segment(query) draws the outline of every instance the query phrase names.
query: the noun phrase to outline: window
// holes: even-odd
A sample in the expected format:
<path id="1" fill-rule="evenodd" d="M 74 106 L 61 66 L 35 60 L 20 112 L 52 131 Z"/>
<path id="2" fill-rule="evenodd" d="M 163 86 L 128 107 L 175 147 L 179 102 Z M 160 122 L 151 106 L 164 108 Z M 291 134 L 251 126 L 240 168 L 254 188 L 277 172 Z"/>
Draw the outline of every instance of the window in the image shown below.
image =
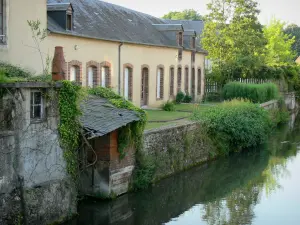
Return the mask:
<path id="1" fill-rule="evenodd" d="M 180 92 L 181 90 L 181 83 L 182 81 L 181 82 L 182 76 L 181 78 L 182 74 L 181 76 L 182 72 L 182 68 L 180 67 L 178 67 L 177 76 L 177 92 Z"/>
<path id="2" fill-rule="evenodd" d="M 192 87 L 191 94 L 194 99 L 195 95 L 195 70 L 196 69 L 192 68 L 192 78 L 191 83 L 192 81 Z"/>
<path id="3" fill-rule="evenodd" d="M 104 87 L 110 87 L 110 71 L 109 67 L 105 66 L 101 68 L 101 86 Z"/>
<path id="4" fill-rule="evenodd" d="M 70 81 L 72 81 L 81 82 L 80 77 L 80 70 L 79 66 L 71 66 L 70 71 Z"/>
<path id="5" fill-rule="evenodd" d="M 178 34 L 178 44 L 179 46 L 183 46 L 183 34 L 184 33 L 180 32 Z"/>
<path id="6" fill-rule="evenodd" d="M 179 61 L 182 60 L 182 54 L 183 50 L 182 49 L 178 49 L 178 59 Z"/>
<path id="7" fill-rule="evenodd" d="M 185 93 L 188 94 L 189 92 L 189 70 L 187 66 L 185 69 Z"/>
<path id="8" fill-rule="evenodd" d="M 30 105 L 30 118 L 33 119 L 42 119 L 43 117 L 43 101 L 42 92 L 38 91 L 33 91 L 31 92 Z"/>
<path id="9" fill-rule="evenodd" d="M 196 38 L 194 37 L 192 37 L 192 47 L 193 49 L 196 48 Z"/>
<path id="10" fill-rule="evenodd" d="M 132 81 L 133 83 L 132 72 L 132 68 L 130 67 L 125 67 L 124 76 L 124 98 L 127 100 L 132 100 L 132 90 L 133 86 Z"/>
<path id="11" fill-rule="evenodd" d="M 158 68 L 157 73 L 157 89 L 156 87 L 157 93 L 157 99 L 163 99 L 164 87 L 164 72 L 163 68 Z"/>
<path id="12" fill-rule="evenodd" d="M 96 87 L 98 85 L 97 82 L 97 67 L 93 66 L 89 66 L 91 67 L 88 67 L 88 86 L 91 87 Z"/>
<path id="13" fill-rule="evenodd" d="M 170 68 L 170 96 L 173 97 L 174 95 L 174 68 L 172 68 L 174 67 Z"/>
<path id="14" fill-rule="evenodd" d="M 6 0 L 0 0 L 0 43 L 5 43 L 5 6 L 4 1 Z"/>
<path id="15" fill-rule="evenodd" d="M 200 95 L 201 93 L 201 70 L 199 67 L 198 71 L 198 75 L 197 73 L 198 78 L 197 89 L 197 94 Z"/>
<path id="16" fill-rule="evenodd" d="M 67 14 L 67 22 L 66 26 L 67 24 L 66 29 L 68 30 L 72 30 L 72 15 L 71 14 Z"/>

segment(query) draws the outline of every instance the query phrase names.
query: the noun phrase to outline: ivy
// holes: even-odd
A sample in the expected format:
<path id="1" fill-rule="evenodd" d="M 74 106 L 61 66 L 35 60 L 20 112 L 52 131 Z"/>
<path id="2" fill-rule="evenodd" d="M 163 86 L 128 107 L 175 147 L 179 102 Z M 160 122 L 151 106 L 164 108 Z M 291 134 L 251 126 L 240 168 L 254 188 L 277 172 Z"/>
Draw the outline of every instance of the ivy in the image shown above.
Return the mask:
<path id="1" fill-rule="evenodd" d="M 118 137 L 118 151 L 120 154 L 120 158 L 123 159 L 126 155 L 125 150 L 132 144 L 138 151 L 142 146 L 142 142 L 143 134 L 147 120 L 147 117 L 145 111 L 135 106 L 129 101 L 126 100 L 122 97 L 116 94 L 112 89 L 100 87 L 88 89 L 88 94 L 95 95 L 100 97 L 105 98 L 113 105 L 118 108 L 121 108 L 134 111 L 138 113 L 140 120 L 129 124 L 123 127 L 119 130 Z"/>
<path id="2" fill-rule="evenodd" d="M 62 87 L 59 93 L 59 106 L 60 120 L 59 127 L 60 141 L 62 146 L 64 150 L 64 157 L 67 163 L 67 170 L 74 180 L 76 180 L 78 175 L 77 151 L 79 146 L 80 134 L 81 126 L 79 120 L 80 115 L 81 117 L 81 111 L 79 106 L 79 102 L 82 95 L 81 91 L 81 87 L 68 81 L 62 81 Z"/>

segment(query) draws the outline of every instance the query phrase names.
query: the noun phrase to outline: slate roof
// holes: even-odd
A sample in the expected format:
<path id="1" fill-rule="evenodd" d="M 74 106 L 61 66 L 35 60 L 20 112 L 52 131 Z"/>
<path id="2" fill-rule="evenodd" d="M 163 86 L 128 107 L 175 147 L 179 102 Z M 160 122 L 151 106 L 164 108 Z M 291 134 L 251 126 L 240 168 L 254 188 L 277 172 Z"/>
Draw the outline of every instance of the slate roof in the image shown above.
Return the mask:
<path id="1" fill-rule="evenodd" d="M 140 120 L 138 114 L 134 111 L 123 109 L 117 108 L 108 102 L 108 100 L 94 96 L 89 96 L 87 100 L 84 101 L 81 106 L 83 115 L 81 116 L 80 120 L 84 129 L 86 137 L 90 139 L 97 137 L 102 136 L 109 133 L 134 121 Z"/>
<path id="2" fill-rule="evenodd" d="M 71 3 L 74 10 L 74 28 L 72 31 L 68 31 L 59 26 L 55 21 L 48 16 L 48 29 L 50 32 L 77 36 L 105 40 L 129 43 L 149 45 L 170 47 L 174 48 L 178 48 L 175 31 L 160 31 L 152 24 L 170 24 L 169 20 L 160 19 L 150 15 L 139 12 L 120 6 L 98 0 L 90 0 L 86 1 L 80 0 L 47 0 L 48 4 L 51 4 L 59 2 L 64 3 Z M 203 26 L 203 21 L 176 21 L 171 23 L 174 24 L 182 24 L 184 29 L 195 29 L 202 32 Z M 184 42 L 184 49 L 190 49 L 189 42 Z M 198 45 L 198 51 L 207 53 L 199 47 Z"/>
<path id="3" fill-rule="evenodd" d="M 70 3 L 58 3 L 52 4 L 54 3 L 50 4 L 52 3 L 48 4 L 47 5 L 47 11 L 66 11 L 70 5 Z"/>

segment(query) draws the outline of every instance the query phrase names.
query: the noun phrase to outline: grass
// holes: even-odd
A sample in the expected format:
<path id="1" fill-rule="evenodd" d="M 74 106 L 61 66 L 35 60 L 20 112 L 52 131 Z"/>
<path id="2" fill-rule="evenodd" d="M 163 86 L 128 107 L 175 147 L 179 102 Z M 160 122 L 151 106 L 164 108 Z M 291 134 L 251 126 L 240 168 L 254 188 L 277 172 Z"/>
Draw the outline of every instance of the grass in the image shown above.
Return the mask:
<path id="1" fill-rule="evenodd" d="M 194 110 L 205 110 L 214 105 L 219 104 L 217 103 L 207 103 L 203 104 L 176 104 L 175 107 L 175 111 L 181 111 L 190 112 L 194 112 Z"/>
<path id="2" fill-rule="evenodd" d="M 148 117 L 148 121 L 171 121 L 179 119 L 186 118 L 191 116 L 191 114 L 190 112 L 186 112 L 170 111 L 172 112 L 157 110 L 146 110 Z"/>

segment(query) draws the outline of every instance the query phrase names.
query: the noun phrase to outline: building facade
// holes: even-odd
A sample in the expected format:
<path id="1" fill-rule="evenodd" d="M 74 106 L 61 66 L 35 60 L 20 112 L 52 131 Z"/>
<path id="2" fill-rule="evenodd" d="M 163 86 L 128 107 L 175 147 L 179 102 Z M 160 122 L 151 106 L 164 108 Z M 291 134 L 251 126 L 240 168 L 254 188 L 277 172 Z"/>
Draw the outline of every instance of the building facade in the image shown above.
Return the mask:
<path id="1" fill-rule="evenodd" d="M 198 45 L 203 25 L 203 21 L 182 21 L 164 20 L 119 6 L 97 0 L 84 1 L 76 0 L 30 0 L 26 1 L 0 0 L 0 15 L 1 19 L 0 30 L 0 60 L 23 67 L 37 74 L 41 74 L 51 60 L 46 59 L 53 56 L 55 46 L 63 46 L 66 62 L 66 79 L 78 81 L 84 86 L 98 86 L 111 87 L 118 93 L 138 106 L 145 106 L 156 107 L 169 100 L 174 98 L 178 91 L 188 92 L 196 101 L 201 99 L 204 93 L 205 60 L 206 52 Z M 39 30 L 47 29 L 47 37 L 42 40 L 34 40 L 28 21 L 40 21 Z"/>

